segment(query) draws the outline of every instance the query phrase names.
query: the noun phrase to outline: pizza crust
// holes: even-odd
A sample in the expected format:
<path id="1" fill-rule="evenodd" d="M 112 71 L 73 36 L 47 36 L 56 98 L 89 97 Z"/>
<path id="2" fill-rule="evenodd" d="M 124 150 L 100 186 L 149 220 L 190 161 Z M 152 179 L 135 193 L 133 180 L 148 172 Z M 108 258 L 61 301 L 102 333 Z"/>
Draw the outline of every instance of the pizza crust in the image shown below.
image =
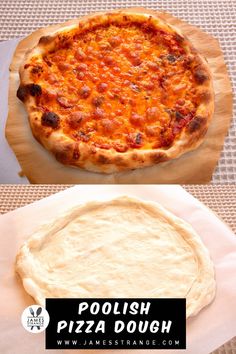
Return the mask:
<path id="1" fill-rule="evenodd" d="M 203 141 L 214 112 L 214 94 L 211 74 L 205 59 L 200 56 L 190 43 L 187 38 L 182 35 L 179 30 L 174 29 L 180 36 L 184 42 L 189 52 L 194 58 L 196 65 L 196 69 L 195 74 L 198 80 L 197 90 L 201 91 L 202 102 L 199 106 L 195 117 L 181 133 L 177 140 L 174 141 L 170 148 L 152 149 L 143 150 L 137 149 L 121 153 L 113 149 L 107 150 L 96 147 L 92 147 L 82 142 L 77 142 L 64 134 L 59 130 L 55 130 L 48 138 L 48 131 L 39 123 L 41 118 L 40 114 L 35 108 L 35 98 L 30 96 L 25 103 L 29 116 L 30 123 L 33 134 L 38 141 L 48 150 L 52 152 L 58 160 L 65 165 L 80 167 L 86 170 L 96 172 L 111 173 L 150 166 L 179 157 L 186 152 L 196 149 Z M 128 10 L 121 10 L 107 14 L 103 13 L 87 16 L 83 19 L 74 20 L 72 24 L 66 26 L 61 25 L 59 31 L 54 31 L 50 35 L 41 37 L 37 46 L 28 52 L 21 65 L 20 71 L 21 85 L 29 84 L 29 71 L 23 67 L 35 53 L 42 53 L 51 46 L 56 35 L 60 32 L 66 31 L 74 28 L 79 25 L 89 27 L 95 23 L 107 21 L 107 18 L 116 18 L 121 20 L 124 15 L 130 16 L 140 21 L 144 21 L 150 18 L 150 14 L 145 14 Z M 158 25 L 164 26 L 165 31 L 172 28 L 155 14 L 151 16 L 153 22 L 157 21 Z"/>
<path id="2" fill-rule="evenodd" d="M 126 297 L 145 297 L 149 298 L 164 297 L 181 297 L 187 299 L 187 317 L 195 315 L 213 300 L 215 293 L 214 269 L 207 250 L 200 238 L 189 224 L 178 218 L 163 208 L 157 203 L 144 201 L 125 196 L 113 199 L 79 205 L 60 217 L 55 222 L 44 226 L 30 237 L 21 248 L 16 260 L 16 271 L 22 279 L 25 289 L 39 304 L 43 305 L 45 298 L 56 297 L 109 297 L 113 298 Z"/>

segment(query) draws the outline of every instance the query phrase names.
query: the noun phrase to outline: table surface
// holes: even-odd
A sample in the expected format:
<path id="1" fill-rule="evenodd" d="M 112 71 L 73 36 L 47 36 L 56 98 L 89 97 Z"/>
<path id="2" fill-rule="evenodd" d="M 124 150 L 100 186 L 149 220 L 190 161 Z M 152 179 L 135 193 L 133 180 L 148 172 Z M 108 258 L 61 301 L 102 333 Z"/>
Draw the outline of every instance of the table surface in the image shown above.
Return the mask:
<path id="1" fill-rule="evenodd" d="M 236 233 L 236 185 L 185 185 L 184 188 L 195 197 L 197 198 L 216 213 L 226 223 L 230 226 L 232 230 Z M 2 214 L 23 206 L 46 197 L 70 187 L 72 185 L 0 185 L 0 214 Z M 212 353 L 213 354 L 232 354 L 236 353 L 236 337 Z"/>
<path id="2" fill-rule="evenodd" d="M 69 19 L 78 17 L 92 12 L 99 11 L 110 10 L 115 8 L 141 6 L 158 10 L 164 10 L 192 24 L 197 26 L 216 37 L 220 42 L 231 79 L 234 93 L 236 89 L 236 51 L 235 36 L 236 30 L 235 26 L 236 22 L 236 0 L 158 0 L 82 0 L 0 0 L 0 40 L 7 40 L 25 36 L 38 28 L 47 26 L 51 24 L 64 22 Z M 222 151 L 220 160 L 213 176 L 212 183 L 232 183 L 236 181 L 236 102 L 234 99 L 234 117 Z"/>

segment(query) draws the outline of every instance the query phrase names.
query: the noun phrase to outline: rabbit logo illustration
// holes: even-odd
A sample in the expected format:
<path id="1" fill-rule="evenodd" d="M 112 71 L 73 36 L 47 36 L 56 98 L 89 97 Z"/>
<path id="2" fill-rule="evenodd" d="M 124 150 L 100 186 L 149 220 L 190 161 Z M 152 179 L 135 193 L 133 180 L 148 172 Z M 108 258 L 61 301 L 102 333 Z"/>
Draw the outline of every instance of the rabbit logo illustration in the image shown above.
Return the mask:
<path id="1" fill-rule="evenodd" d="M 24 310 L 21 317 L 21 321 L 23 326 L 28 332 L 33 333 L 39 333 L 44 331 L 47 327 L 49 323 L 49 315 L 46 309 L 40 306 L 36 305 L 31 305 Z"/>

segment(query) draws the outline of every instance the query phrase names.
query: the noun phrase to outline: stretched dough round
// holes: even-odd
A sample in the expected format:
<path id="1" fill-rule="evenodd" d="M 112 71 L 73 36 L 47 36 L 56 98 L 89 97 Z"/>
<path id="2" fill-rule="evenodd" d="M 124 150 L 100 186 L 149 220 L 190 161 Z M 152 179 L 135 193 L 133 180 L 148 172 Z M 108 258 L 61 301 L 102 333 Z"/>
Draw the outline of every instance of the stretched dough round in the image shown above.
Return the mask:
<path id="1" fill-rule="evenodd" d="M 16 270 L 22 278 L 25 289 L 39 304 L 44 304 L 44 299 L 48 297 L 109 297 L 113 298 L 126 297 L 143 297 L 150 298 L 181 297 L 187 299 L 187 317 L 196 314 L 205 306 L 211 302 L 215 294 L 214 269 L 207 250 L 198 236 L 190 225 L 175 216 L 156 203 L 143 201 L 127 197 L 121 197 L 107 201 L 91 202 L 74 208 L 51 224 L 45 226 L 25 242 L 18 255 L 16 262 Z"/>

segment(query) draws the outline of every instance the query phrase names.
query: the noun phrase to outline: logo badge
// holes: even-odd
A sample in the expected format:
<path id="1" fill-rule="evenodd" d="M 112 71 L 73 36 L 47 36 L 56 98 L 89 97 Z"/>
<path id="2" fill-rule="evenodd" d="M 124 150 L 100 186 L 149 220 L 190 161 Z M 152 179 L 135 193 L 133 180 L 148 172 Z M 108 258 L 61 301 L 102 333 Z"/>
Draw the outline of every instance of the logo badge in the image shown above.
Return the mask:
<path id="1" fill-rule="evenodd" d="M 38 305 L 31 305 L 24 310 L 22 314 L 21 319 L 22 324 L 25 329 L 26 330 L 31 333 L 39 333 L 44 331 L 47 327 L 49 323 L 49 316 L 48 311 L 44 308 Z"/>

